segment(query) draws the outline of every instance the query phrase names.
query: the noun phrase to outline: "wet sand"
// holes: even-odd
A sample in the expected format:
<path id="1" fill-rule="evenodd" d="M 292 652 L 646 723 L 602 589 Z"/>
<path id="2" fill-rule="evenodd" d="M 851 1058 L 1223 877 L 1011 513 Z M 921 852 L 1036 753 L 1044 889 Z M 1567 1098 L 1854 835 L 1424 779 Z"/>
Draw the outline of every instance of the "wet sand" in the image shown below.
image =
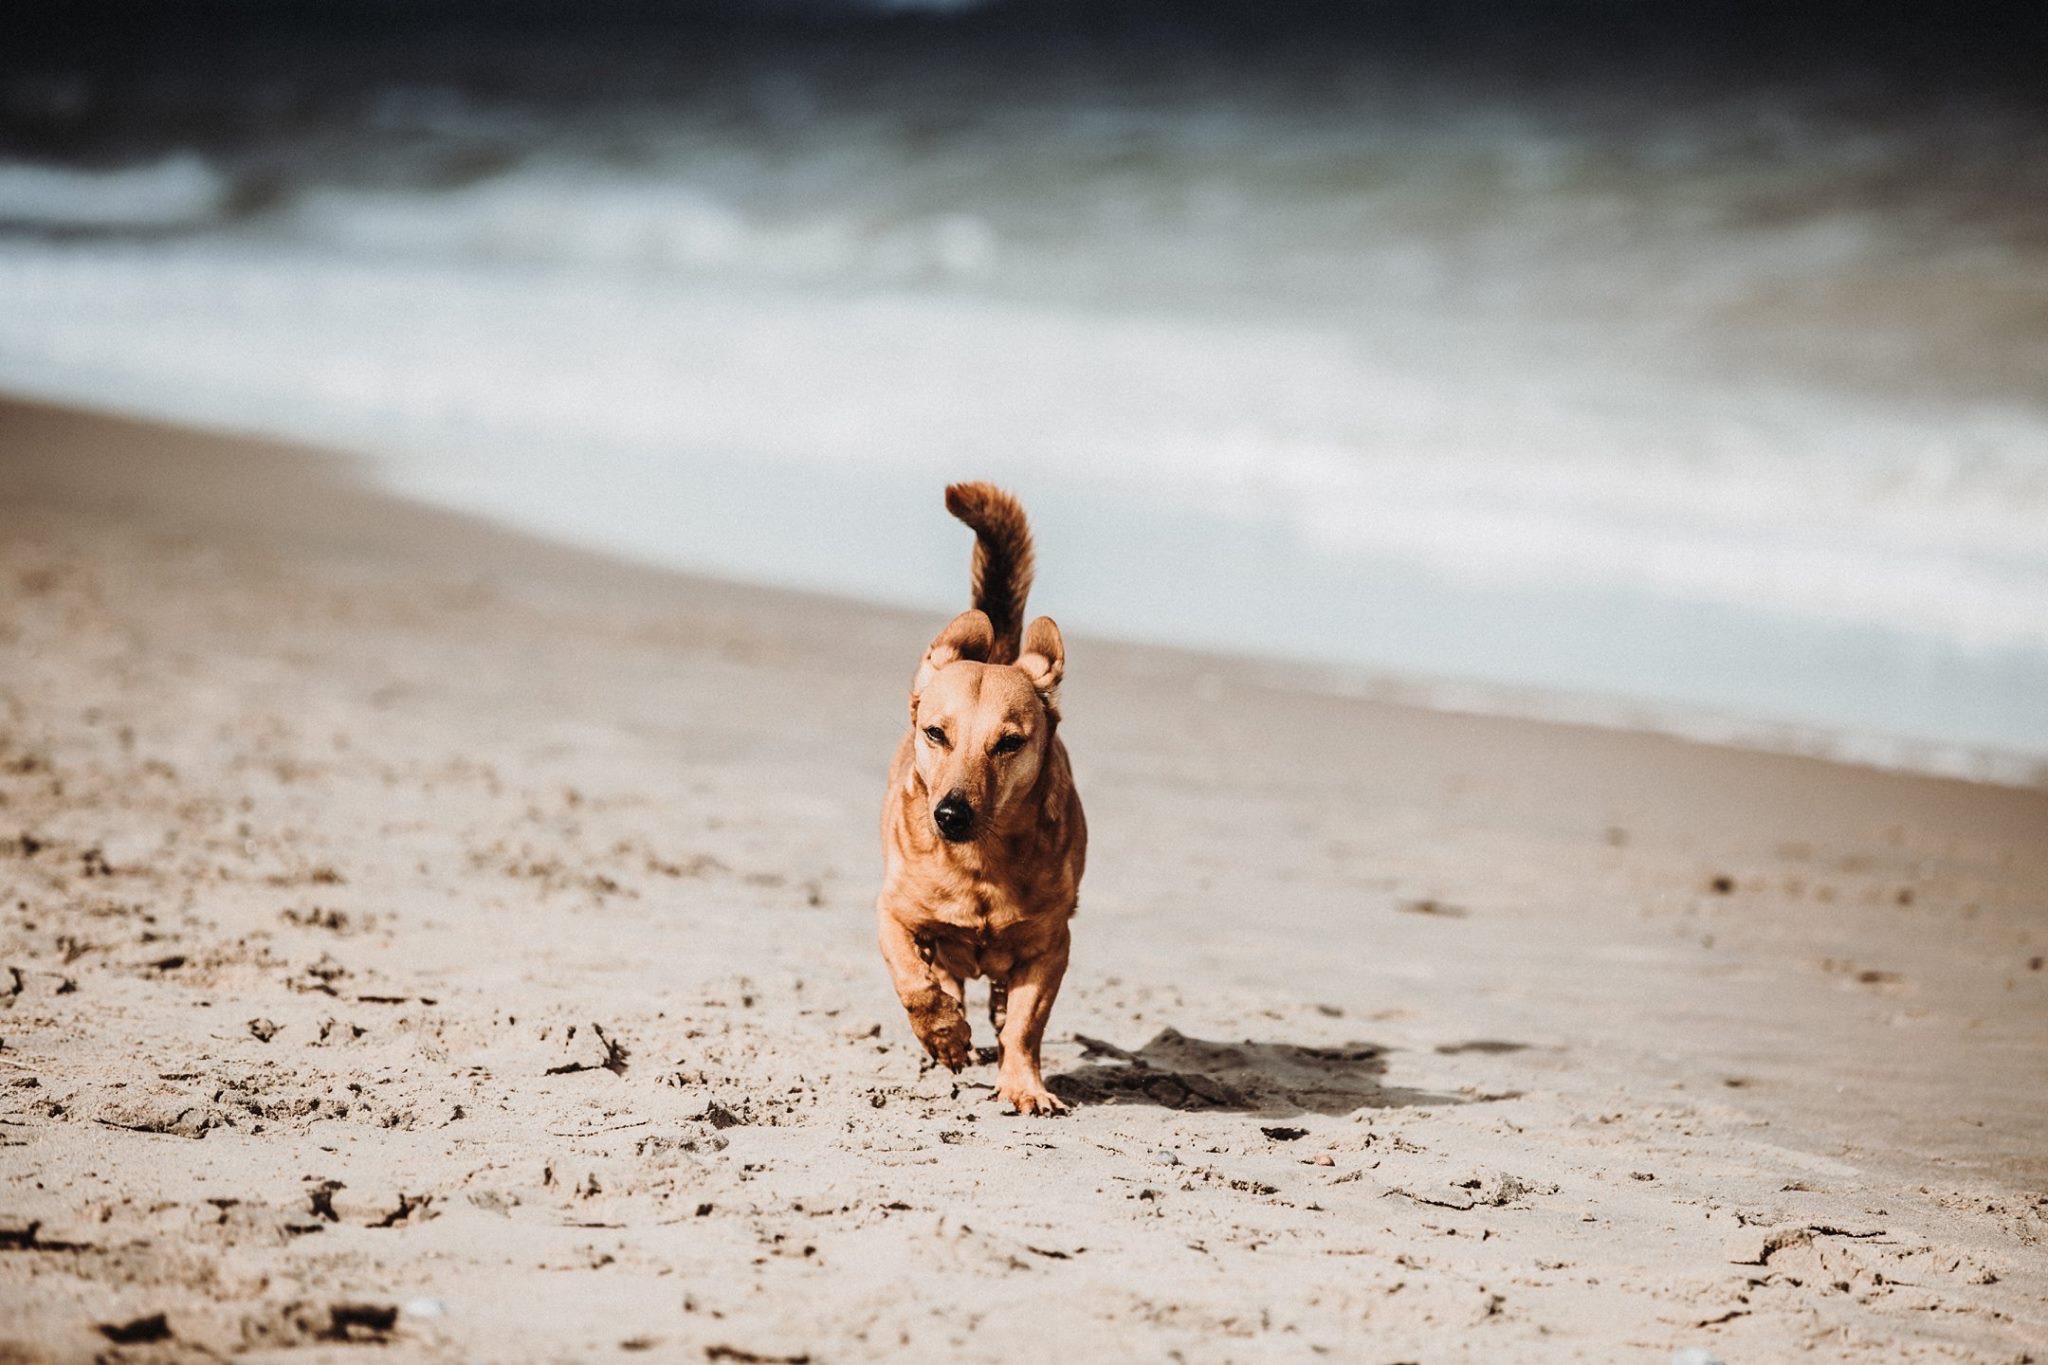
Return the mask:
<path id="1" fill-rule="evenodd" d="M 1294 691 L 1273 667 L 1071 640 L 1065 724 L 1093 833 L 1072 971 L 1053 1019 L 1047 1073 L 1077 1110 L 1052 1122 L 1006 1117 L 989 1101 L 992 1068 L 924 1074 L 872 944 L 878 794 L 912 665 L 939 620 L 635 569 L 369 492 L 340 458 L 42 408 L 1 406 L 0 443 L 0 1359 L 178 1359 L 232 1353 L 515 1360 L 611 1358 L 846 1361 L 929 1351 L 960 1359 L 1659 1359 L 1690 1346 L 1727 1358 L 2020 1360 L 2048 1339 L 2048 793 L 1929 780 L 1615 732 L 1441 714 Z"/>

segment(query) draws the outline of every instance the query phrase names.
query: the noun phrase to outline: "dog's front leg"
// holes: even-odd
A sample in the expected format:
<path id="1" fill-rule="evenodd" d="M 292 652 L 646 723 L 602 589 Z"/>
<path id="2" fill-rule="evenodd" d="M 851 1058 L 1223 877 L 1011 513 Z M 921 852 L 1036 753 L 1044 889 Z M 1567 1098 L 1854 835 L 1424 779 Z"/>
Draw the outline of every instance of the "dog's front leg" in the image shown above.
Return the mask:
<path id="1" fill-rule="evenodd" d="M 895 988 L 916 1036 L 934 1060 L 956 1072 L 970 1061 L 971 1031 L 962 1004 L 962 985 L 938 968 L 922 950 L 909 928 L 883 907 L 879 913 L 879 935 L 881 949 Z"/>
<path id="2" fill-rule="evenodd" d="M 1014 970 L 1007 982 L 1007 1011 L 1001 1034 L 997 1098 L 1012 1105 L 1020 1115 L 1064 1113 L 1067 1106 L 1046 1088 L 1042 1079 L 1040 1052 L 1045 1029 L 1068 962 L 1070 940 L 1067 928 L 1062 925 L 1053 941 Z"/>

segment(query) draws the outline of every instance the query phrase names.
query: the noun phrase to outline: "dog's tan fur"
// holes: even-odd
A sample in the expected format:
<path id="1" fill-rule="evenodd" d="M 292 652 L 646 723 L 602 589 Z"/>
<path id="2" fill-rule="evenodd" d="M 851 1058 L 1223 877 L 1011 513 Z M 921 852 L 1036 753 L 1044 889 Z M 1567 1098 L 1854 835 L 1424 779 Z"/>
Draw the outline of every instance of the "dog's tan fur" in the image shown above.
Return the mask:
<path id="1" fill-rule="evenodd" d="M 892 764 L 881 822 L 886 874 L 878 905 L 881 950 L 913 1030 L 932 1058 L 956 1072 L 970 1060 L 971 1033 L 964 1007 L 964 980 L 987 975 L 999 1052 L 997 1097 L 1024 1114 L 1054 1114 L 1066 1108 L 1043 1084 L 1040 1053 L 1046 1023 L 1069 959 L 1069 930 L 1085 860 L 1086 828 L 1064 746 L 1057 733 L 1065 652 L 1059 630 L 1046 616 L 1021 625 L 1033 573 L 1033 550 L 1024 511 L 1011 495 L 988 484 L 964 483 L 946 489 L 947 509 L 977 532 L 971 579 L 974 605 L 939 632 L 919 664 L 910 694 L 910 726 Z M 948 798 L 972 808 L 972 837 L 944 838 L 935 812 Z"/>

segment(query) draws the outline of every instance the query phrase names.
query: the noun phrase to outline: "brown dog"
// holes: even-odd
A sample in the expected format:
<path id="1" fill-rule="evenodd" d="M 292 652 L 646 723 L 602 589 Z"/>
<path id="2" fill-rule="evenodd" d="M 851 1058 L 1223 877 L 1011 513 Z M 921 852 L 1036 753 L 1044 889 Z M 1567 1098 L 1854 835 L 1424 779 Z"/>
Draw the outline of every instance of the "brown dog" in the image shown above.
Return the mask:
<path id="1" fill-rule="evenodd" d="M 990 1017 L 1000 1043 L 997 1097 L 1024 1114 L 1056 1114 L 1067 1107 L 1043 1085 L 1039 1049 L 1068 960 L 1069 930 L 1084 864 L 1086 829 L 1064 746 L 1056 734 L 1065 647 L 1054 621 L 1041 616 L 1019 630 L 1033 572 L 1033 549 L 1024 510 L 1011 495 L 985 483 L 963 483 L 946 489 L 947 510 L 977 532 L 971 575 L 973 609 L 960 614 L 934 639 L 917 669 L 909 700 L 910 727 L 893 760 L 881 823 L 886 875 L 878 903 L 881 950 L 914 1032 L 932 1057 L 955 1072 L 969 1061 L 971 1034 L 964 1008 L 964 979 L 987 975 L 991 981 Z"/>

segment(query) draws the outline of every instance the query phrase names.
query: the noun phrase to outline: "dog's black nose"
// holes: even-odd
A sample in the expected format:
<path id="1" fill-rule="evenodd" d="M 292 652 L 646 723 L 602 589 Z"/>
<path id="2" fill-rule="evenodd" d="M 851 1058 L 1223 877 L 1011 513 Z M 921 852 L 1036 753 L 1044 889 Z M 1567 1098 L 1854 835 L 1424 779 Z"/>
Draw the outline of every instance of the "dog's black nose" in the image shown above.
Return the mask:
<path id="1" fill-rule="evenodd" d="M 961 796 L 953 794 L 943 798 L 934 809 L 933 814 L 938 830 L 946 840 L 956 842 L 966 840 L 973 832 L 975 815 L 971 804 Z"/>

